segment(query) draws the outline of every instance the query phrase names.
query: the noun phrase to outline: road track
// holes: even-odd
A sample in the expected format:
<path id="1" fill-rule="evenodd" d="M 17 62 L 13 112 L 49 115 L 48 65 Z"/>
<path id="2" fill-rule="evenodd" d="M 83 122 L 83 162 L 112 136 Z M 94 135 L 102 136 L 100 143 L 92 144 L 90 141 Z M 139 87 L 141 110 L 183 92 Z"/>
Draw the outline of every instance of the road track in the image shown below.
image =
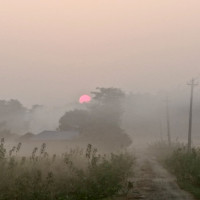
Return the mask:
<path id="1" fill-rule="evenodd" d="M 150 156 L 144 154 L 140 154 L 138 155 L 137 164 L 135 170 L 135 176 L 133 179 L 134 186 L 133 189 L 130 193 L 126 199 L 130 199 L 153 200 L 194 200 L 194 198 L 188 193 L 182 190 L 178 185 L 176 181 L 176 178 L 173 176 L 156 161 L 156 159 Z"/>

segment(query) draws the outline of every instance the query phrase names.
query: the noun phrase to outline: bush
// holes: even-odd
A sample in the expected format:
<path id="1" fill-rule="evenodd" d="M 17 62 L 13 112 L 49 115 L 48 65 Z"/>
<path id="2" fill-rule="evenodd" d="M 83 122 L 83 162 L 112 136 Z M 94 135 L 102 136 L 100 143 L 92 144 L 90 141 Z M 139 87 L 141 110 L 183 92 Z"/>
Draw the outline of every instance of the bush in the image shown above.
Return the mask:
<path id="1" fill-rule="evenodd" d="M 21 157 L 17 155 L 21 147 L 21 144 L 12 148 L 8 153 L 4 147 L 4 141 L 2 140 L 0 148 L 0 171 L 1 169 L 0 178 L 1 179 L 0 186 L 0 200 L 60 200 L 93 200 L 102 199 L 116 195 L 123 191 L 127 184 L 129 178 L 132 174 L 132 169 L 134 162 L 134 157 L 126 152 L 121 154 L 99 155 L 97 149 L 93 148 L 92 145 L 88 145 L 86 151 L 79 149 L 74 149 L 59 156 L 57 155 L 50 156 L 46 151 L 46 146 L 44 143 L 40 149 L 34 147 L 31 157 Z"/>
<path id="2" fill-rule="evenodd" d="M 178 183 L 181 188 L 186 190 L 192 193 L 196 198 L 200 199 L 200 167 L 199 169 L 200 163 L 200 148 L 192 148 L 191 152 L 190 150 L 189 152 L 187 148 L 185 145 L 178 143 L 173 144 L 170 148 L 168 145 L 163 145 L 163 143 L 158 143 L 156 144 L 151 146 L 151 148 L 157 157 L 160 162 L 173 174 L 176 176 L 177 180 Z"/>
<path id="3" fill-rule="evenodd" d="M 199 169 L 200 163 L 200 149 L 198 148 L 193 148 L 191 152 L 188 152 L 186 147 L 182 147 L 184 148 L 179 148 L 175 150 L 174 151 L 171 156 L 167 158 L 165 163 L 172 173 L 176 174 L 177 177 L 179 181 L 184 181 L 186 180 L 192 183 L 197 184 L 200 186 L 200 167 Z"/>

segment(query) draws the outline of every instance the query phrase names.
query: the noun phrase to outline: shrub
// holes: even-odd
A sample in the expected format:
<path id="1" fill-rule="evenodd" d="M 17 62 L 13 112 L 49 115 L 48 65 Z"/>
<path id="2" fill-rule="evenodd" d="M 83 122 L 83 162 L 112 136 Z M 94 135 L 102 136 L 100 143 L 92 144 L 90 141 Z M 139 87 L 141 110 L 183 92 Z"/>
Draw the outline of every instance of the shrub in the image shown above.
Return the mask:
<path id="1" fill-rule="evenodd" d="M 179 186 L 184 189 L 190 192 L 196 197 L 200 200 L 200 167 L 199 169 L 200 163 L 200 148 L 192 148 L 191 152 L 190 150 L 189 152 L 187 148 L 185 145 L 177 143 L 170 147 L 166 145 L 160 145 L 163 143 L 155 144 L 157 145 L 152 145 L 151 148 L 157 157 L 160 162 L 173 174 L 176 176 Z M 162 150 L 166 150 L 165 152 Z"/>
<path id="2" fill-rule="evenodd" d="M 22 144 L 18 144 L 17 147 L 11 149 L 7 155 L 4 147 L 4 143 L 3 139 L 0 148 L 1 157 L 0 162 L 0 171 L 1 169 L 0 178 L 1 179 L 0 186 L 0 200 L 60 200 L 93 200 L 102 199 L 113 196 L 122 192 L 128 181 L 128 177 L 132 175 L 132 168 L 135 160 L 133 156 L 126 152 L 118 154 L 100 155 L 96 149 L 89 145 L 85 151 L 81 149 L 74 149 L 61 155 L 56 155 L 50 156 L 46 151 L 46 144 L 42 144 L 41 149 L 34 148 L 30 157 L 21 157 L 17 154 L 20 149 Z"/>

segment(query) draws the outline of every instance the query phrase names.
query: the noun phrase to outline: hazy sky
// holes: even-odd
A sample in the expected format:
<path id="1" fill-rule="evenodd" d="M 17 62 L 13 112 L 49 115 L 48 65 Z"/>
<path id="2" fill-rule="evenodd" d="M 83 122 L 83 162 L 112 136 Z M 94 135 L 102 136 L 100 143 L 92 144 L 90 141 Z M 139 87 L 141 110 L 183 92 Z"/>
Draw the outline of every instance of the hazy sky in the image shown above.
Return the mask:
<path id="1" fill-rule="evenodd" d="M 78 99 L 79 95 L 89 92 L 98 86 L 103 87 L 120 87 L 130 91 L 155 92 L 161 89 L 167 89 L 179 86 L 187 87 L 184 83 L 193 76 L 200 75 L 200 0 L 194 0 L 8 0 L 0 0 L 0 95 L 0 99 L 16 98 L 26 105 L 37 104 L 61 105 Z"/>

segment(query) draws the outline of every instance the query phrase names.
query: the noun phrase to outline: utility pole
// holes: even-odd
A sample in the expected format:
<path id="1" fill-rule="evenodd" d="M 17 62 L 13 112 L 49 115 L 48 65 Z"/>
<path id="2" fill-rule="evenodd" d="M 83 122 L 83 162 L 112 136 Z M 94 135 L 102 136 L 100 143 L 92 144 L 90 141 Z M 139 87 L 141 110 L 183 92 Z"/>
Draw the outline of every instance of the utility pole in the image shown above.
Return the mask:
<path id="1" fill-rule="evenodd" d="M 188 151 L 192 150 L 191 149 L 192 135 L 192 123 L 193 107 L 193 99 L 194 87 L 198 85 L 199 84 L 195 83 L 195 79 L 192 79 L 187 85 L 191 86 L 191 90 L 190 103 L 189 119 L 189 123 L 188 136 Z"/>
<path id="2" fill-rule="evenodd" d="M 169 101 L 167 96 L 166 101 L 166 110 L 167 124 L 167 133 L 168 141 L 168 145 L 171 146 L 171 136 L 170 123 L 169 108 Z"/>
<path id="3" fill-rule="evenodd" d="M 161 119 L 159 124 L 160 128 L 160 140 L 163 141 L 163 131 L 162 127 L 162 123 Z"/>

